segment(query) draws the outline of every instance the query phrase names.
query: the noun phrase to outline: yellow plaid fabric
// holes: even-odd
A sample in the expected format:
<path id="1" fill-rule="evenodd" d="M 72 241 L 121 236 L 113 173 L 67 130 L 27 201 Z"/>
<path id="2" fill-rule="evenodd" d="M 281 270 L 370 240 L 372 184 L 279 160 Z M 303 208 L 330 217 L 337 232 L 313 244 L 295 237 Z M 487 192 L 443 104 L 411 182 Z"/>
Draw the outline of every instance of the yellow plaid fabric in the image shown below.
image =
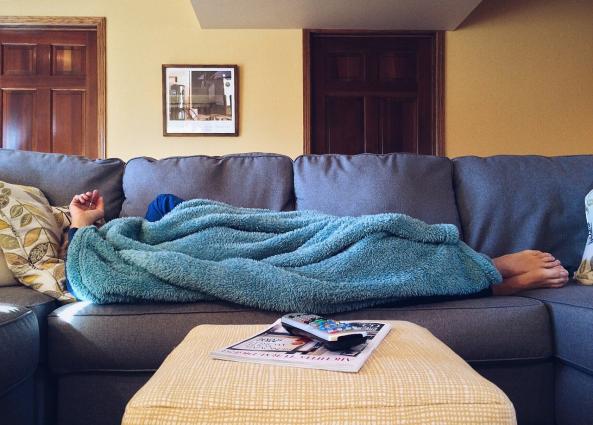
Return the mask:
<path id="1" fill-rule="evenodd" d="M 409 322 L 393 321 L 390 333 L 358 373 L 346 373 L 214 360 L 208 357 L 210 352 L 255 334 L 263 326 L 205 325 L 194 328 L 185 339 L 167 358 L 152 378 L 128 403 L 122 425 L 265 424 L 409 424 L 516 424 L 513 405 L 502 391 L 474 371 L 457 355 L 425 329 Z"/>

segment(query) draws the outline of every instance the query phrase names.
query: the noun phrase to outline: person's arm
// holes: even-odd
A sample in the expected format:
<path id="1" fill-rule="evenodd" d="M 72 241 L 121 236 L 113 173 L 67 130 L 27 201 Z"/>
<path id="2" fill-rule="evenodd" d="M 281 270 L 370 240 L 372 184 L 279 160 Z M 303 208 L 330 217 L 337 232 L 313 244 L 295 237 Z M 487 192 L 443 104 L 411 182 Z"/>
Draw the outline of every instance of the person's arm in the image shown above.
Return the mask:
<path id="1" fill-rule="evenodd" d="M 68 234 L 68 241 L 71 241 L 79 228 L 91 225 L 104 217 L 104 200 L 97 189 L 90 192 L 88 192 L 74 196 L 69 206 L 69 210 L 71 215 L 71 222 Z M 71 294 L 75 294 L 66 275 L 65 283 L 65 287 Z"/>

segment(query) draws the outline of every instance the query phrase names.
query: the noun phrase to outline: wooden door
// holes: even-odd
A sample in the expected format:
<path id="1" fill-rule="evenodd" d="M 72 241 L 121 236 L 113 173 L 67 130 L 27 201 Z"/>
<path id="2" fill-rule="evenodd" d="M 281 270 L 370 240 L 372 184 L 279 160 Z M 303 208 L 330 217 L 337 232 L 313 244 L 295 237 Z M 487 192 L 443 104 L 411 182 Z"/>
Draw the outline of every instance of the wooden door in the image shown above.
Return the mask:
<path id="1" fill-rule="evenodd" d="M 16 28 L 0 26 L 0 114 L 1 120 L 0 147 L 14 149 L 82 155 L 94 158 L 104 156 L 99 141 L 98 121 L 97 54 L 97 30 L 74 28 L 70 29 Z"/>
<path id="2" fill-rule="evenodd" d="M 439 73 L 441 68 L 438 33 L 403 34 L 383 33 L 347 33 L 305 32 L 305 152 L 317 154 L 335 153 L 346 154 L 406 152 L 425 154 L 441 154 L 440 125 L 441 102 Z"/>

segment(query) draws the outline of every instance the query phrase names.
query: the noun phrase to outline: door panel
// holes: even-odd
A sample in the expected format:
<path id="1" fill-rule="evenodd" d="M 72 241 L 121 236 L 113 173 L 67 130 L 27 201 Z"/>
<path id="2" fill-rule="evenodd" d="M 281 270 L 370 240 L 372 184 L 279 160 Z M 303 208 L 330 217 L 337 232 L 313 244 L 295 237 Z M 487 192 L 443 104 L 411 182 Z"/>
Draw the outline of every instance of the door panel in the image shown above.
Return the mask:
<path id="1" fill-rule="evenodd" d="M 36 71 L 36 54 L 37 46 L 28 44 L 2 44 L 2 75 L 35 75 Z"/>
<path id="2" fill-rule="evenodd" d="M 384 51 L 380 53 L 379 60 L 379 80 L 382 82 L 392 82 L 396 80 L 408 80 L 408 83 L 415 83 L 416 75 L 416 55 L 414 51 Z"/>
<path id="3" fill-rule="evenodd" d="M 364 149 L 364 125 L 362 124 L 364 117 L 364 99 L 361 97 L 328 97 L 326 100 L 326 112 L 327 120 L 326 129 L 327 133 L 326 137 L 328 145 L 327 149 L 329 153 L 350 154 L 355 153 L 361 149 Z"/>
<path id="4" fill-rule="evenodd" d="M 52 100 L 52 124 L 51 141 L 52 151 L 70 154 L 85 154 L 84 144 L 85 100 L 85 93 L 82 91 L 66 90 L 53 90 L 51 94 Z"/>
<path id="5" fill-rule="evenodd" d="M 305 89 L 309 91 L 305 103 L 310 111 L 305 111 L 306 153 L 379 153 L 402 152 L 437 154 L 437 89 L 436 85 L 437 53 L 436 33 L 409 34 L 350 32 L 334 33 L 322 32 L 306 32 L 308 50 L 306 60 L 309 64 L 306 73 Z"/>
<path id="6" fill-rule="evenodd" d="M 96 30 L 74 28 L 66 30 L 54 29 L 0 28 L 0 61 L 1 65 L 0 88 L 3 92 L 2 113 L 2 126 L 0 147 L 81 155 L 99 157 L 98 123 L 97 60 Z"/>
<path id="7" fill-rule="evenodd" d="M 11 149 L 32 150 L 34 145 L 35 140 L 34 121 L 36 101 L 36 90 L 2 90 L 2 133 L 3 147 Z"/>
<path id="8" fill-rule="evenodd" d="M 417 103 L 415 99 L 401 99 L 385 98 L 381 100 L 380 121 L 384 123 L 381 129 L 381 145 L 378 153 L 404 152 L 413 153 L 422 153 L 418 145 L 418 138 L 416 116 L 417 118 Z"/>
<path id="9" fill-rule="evenodd" d="M 365 81 L 365 56 L 359 52 L 352 52 L 350 53 L 332 53 L 328 55 L 326 69 L 326 82 L 340 82 Z"/>
<path id="10" fill-rule="evenodd" d="M 79 75 L 84 76 L 86 72 L 85 68 L 86 64 L 85 58 L 86 56 L 86 50 L 84 46 L 60 46 L 52 45 L 52 75 Z"/>

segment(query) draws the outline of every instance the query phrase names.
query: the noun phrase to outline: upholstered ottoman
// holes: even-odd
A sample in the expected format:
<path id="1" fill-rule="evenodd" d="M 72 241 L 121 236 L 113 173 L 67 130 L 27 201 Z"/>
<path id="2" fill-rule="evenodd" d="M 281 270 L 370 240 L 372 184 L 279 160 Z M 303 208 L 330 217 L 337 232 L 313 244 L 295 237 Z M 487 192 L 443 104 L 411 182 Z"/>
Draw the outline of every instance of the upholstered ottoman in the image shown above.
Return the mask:
<path id="1" fill-rule="evenodd" d="M 122 425 L 203 424 L 474 424 L 516 424 L 513 405 L 502 391 L 474 371 L 457 355 L 425 329 L 409 322 L 392 321 L 393 329 L 358 373 L 346 373 L 214 360 L 208 357 L 210 352 L 254 334 L 264 326 L 205 325 L 194 328 L 183 341 L 167 358 L 151 379 L 128 403 Z"/>
<path id="2" fill-rule="evenodd" d="M 34 384 L 33 376 L 36 369 L 39 357 L 39 338 L 38 323 L 36 317 L 32 311 L 23 307 L 0 303 L 0 423 L 14 425 L 34 424 L 35 401 Z"/>

